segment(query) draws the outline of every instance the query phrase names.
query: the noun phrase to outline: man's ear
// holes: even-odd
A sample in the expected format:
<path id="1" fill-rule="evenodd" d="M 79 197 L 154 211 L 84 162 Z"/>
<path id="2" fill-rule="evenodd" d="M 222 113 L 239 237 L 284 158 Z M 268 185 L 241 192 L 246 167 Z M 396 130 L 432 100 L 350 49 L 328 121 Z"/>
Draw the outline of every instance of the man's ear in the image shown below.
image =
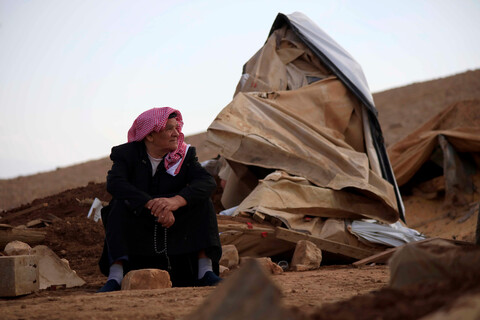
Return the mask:
<path id="1" fill-rule="evenodd" d="M 145 139 L 149 142 L 153 142 L 153 138 L 154 140 L 153 135 L 154 134 L 150 133 L 146 136 L 145 135 Z"/>

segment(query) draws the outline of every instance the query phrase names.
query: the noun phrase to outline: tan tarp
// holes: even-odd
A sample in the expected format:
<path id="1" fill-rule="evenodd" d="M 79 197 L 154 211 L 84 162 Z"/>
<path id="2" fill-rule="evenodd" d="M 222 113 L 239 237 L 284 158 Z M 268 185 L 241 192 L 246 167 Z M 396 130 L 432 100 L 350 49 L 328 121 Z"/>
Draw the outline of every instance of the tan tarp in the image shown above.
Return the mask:
<path id="1" fill-rule="evenodd" d="M 244 74 L 236 89 L 235 95 L 239 92 L 265 92 L 274 91 L 295 90 L 307 85 L 310 79 L 316 78 L 321 79 L 332 75 L 311 52 L 305 45 L 290 29 L 284 27 L 275 31 L 268 39 L 266 44 L 246 63 L 245 67 Z"/>
<path id="2" fill-rule="evenodd" d="M 374 198 L 380 207 L 380 214 L 366 215 L 390 223 L 398 220 L 398 215 L 395 196 L 392 185 L 372 171 L 369 166 L 369 159 L 363 148 L 363 134 L 360 108 L 357 101 L 337 79 L 331 77 L 293 91 L 284 91 L 272 93 L 238 93 L 230 104 L 225 107 L 208 129 L 208 140 L 219 148 L 219 153 L 227 159 L 242 164 L 282 170 L 292 175 L 304 177 L 317 186 L 337 191 L 348 188 L 355 188 L 354 193 L 360 197 L 365 197 L 367 202 Z"/>
<path id="3" fill-rule="evenodd" d="M 388 216 L 389 212 L 377 200 L 344 190 L 334 190 L 327 188 L 320 188 L 310 183 L 304 178 L 291 176 L 284 172 L 276 171 L 259 182 L 258 186 L 249 194 L 237 208 L 237 212 L 245 212 L 266 214 L 281 220 L 289 228 L 301 232 L 307 232 L 313 235 L 317 235 L 321 233 L 314 222 L 319 220 L 304 222 L 303 215 L 322 217 L 360 219 L 367 217 L 382 220 L 396 220 L 396 215 Z"/>
<path id="4" fill-rule="evenodd" d="M 409 181 L 426 161 L 428 161 L 438 143 L 438 136 L 443 135 L 456 151 L 476 153 L 480 152 L 480 100 L 470 100 L 456 103 L 446 108 L 440 113 L 428 121 L 417 130 L 389 148 L 388 152 L 392 167 L 395 174 L 398 185 L 403 185 Z"/>
<path id="5" fill-rule="evenodd" d="M 232 102 L 221 111 L 208 129 L 207 139 L 229 163 L 231 169 L 222 171 L 222 175 L 228 176 L 221 203 L 228 207 L 240 204 L 236 212 L 248 213 L 256 218 L 264 216 L 276 218 L 293 230 L 307 233 L 317 237 L 355 246 L 364 246 L 346 229 L 344 219 L 374 218 L 387 223 L 397 222 L 399 215 L 393 186 L 381 177 L 377 156 L 373 146 L 365 110 L 355 95 L 336 77 L 332 74 L 292 31 L 285 26 L 273 32 L 265 44 L 246 64 Z M 234 243 L 241 254 L 271 255 L 285 251 L 288 247 L 259 236 L 236 231 L 222 236 L 222 244 Z M 272 174 L 255 176 L 258 170 L 252 171 L 252 167 L 269 169 Z M 303 219 L 306 214 L 311 219 Z"/>

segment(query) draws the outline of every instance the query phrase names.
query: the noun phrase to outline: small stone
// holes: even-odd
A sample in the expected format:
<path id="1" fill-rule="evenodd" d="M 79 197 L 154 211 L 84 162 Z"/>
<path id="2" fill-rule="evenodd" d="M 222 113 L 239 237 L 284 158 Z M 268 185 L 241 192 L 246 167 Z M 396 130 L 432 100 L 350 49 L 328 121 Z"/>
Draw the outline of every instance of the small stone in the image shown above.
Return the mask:
<path id="1" fill-rule="evenodd" d="M 219 269 L 220 276 L 224 276 L 226 274 L 230 271 L 230 269 L 222 265 L 221 266 L 220 264 Z"/>
<path id="2" fill-rule="evenodd" d="M 239 256 L 238 251 L 235 245 L 226 245 L 222 246 L 222 255 L 219 264 L 228 268 L 236 267 L 239 263 Z"/>
<path id="3" fill-rule="evenodd" d="M 5 252 L 8 256 L 23 255 L 29 255 L 32 248 L 26 243 L 19 241 L 15 240 L 10 242 L 6 245 L 4 250 Z"/>
<path id="4" fill-rule="evenodd" d="M 272 259 L 268 257 L 257 258 L 247 257 L 242 257 L 241 262 L 241 264 L 245 264 L 248 261 L 252 259 L 256 260 L 262 267 L 267 273 L 278 275 L 283 273 L 283 269 L 280 266 L 270 260 Z"/>

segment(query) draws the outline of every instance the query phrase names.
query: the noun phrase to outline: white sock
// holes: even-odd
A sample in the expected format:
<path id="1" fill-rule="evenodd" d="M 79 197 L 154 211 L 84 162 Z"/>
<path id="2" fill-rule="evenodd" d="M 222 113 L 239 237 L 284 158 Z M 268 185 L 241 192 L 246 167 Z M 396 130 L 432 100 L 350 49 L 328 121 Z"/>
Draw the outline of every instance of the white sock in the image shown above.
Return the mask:
<path id="1" fill-rule="evenodd" d="M 204 278 L 203 277 L 207 271 L 213 271 L 212 267 L 212 263 L 211 259 L 207 257 L 208 258 L 199 258 L 198 261 L 198 279 Z"/>
<path id="2" fill-rule="evenodd" d="M 123 265 L 116 263 L 115 263 L 111 265 L 109 272 L 108 280 L 106 281 L 113 279 L 120 285 L 123 279 Z"/>

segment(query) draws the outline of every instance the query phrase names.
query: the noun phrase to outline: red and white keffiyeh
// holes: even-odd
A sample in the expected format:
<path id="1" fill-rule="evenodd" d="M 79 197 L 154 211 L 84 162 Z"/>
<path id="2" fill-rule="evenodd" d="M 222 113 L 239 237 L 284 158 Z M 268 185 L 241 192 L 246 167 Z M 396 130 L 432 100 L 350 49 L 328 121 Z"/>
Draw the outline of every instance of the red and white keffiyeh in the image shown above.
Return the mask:
<path id="1" fill-rule="evenodd" d="M 177 165 L 173 175 L 175 175 L 179 172 L 189 145 L 184 142 L 184 135 L 181 131 L 183 126 L 183 120 L 180 111 L 167 107 L 162 108 L 153 108 L 142 113 L 136 118 L 128 132 L 128 142 L 138 141 L 142 141 L 150 132 L 154 131 L 158 132 L 165 128 L 169 115 L 175 112 L 176 116 L 175 118 L 178 125 L 177 129 L 179 133 L 178 140 L 178 146 L 176 150 L 167 154 L 164 159 L 164 165 L 167 170 Z"/>

